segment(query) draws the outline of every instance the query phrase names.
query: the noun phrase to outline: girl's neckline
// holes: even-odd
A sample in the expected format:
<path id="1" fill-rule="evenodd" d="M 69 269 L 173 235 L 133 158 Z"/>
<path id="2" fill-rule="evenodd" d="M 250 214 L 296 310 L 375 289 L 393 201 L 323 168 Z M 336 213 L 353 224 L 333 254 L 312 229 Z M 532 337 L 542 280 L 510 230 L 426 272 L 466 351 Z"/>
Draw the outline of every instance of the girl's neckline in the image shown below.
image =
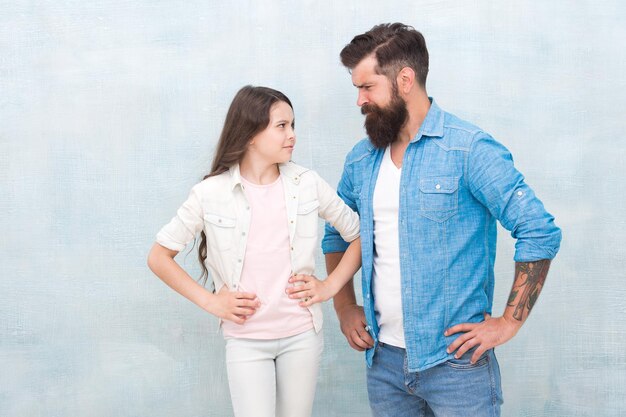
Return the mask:
<path id="1" fill-rule="evenodd" d="M 276 180 L 271 183 L 267 184 L 257 184 L 241 176 L 242 182 L 246 183 L 244 184 L 255 188 L 267 188 L 275 185 L 280 181 L 281 177 L 279 174 L 276 179 Z"/>

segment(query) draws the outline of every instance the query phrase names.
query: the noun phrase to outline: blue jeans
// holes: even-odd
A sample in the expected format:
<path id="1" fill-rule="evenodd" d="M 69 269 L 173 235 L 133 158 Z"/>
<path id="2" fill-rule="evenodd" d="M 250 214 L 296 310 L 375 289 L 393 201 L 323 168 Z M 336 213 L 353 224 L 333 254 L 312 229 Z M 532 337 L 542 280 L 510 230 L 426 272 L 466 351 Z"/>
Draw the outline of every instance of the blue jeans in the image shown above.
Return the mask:
<path id="1" fill-rule="evenodd" d="M 429 416 L 444 417 L 462 416 L 483 417 L 499 417 L 502 398 L 499 367 L 493 350 L 487 351 L 473 366 L 470 362 L 472 351 L 468 352 L 459 359 L 452 359 L 420 372 L 407 372 L 407 358 L 405 349 L 379 343 L 374 356 L 372 367 L 367 369 L 367 381 L 369 401 L 374 417 L 425 417 Z"/>

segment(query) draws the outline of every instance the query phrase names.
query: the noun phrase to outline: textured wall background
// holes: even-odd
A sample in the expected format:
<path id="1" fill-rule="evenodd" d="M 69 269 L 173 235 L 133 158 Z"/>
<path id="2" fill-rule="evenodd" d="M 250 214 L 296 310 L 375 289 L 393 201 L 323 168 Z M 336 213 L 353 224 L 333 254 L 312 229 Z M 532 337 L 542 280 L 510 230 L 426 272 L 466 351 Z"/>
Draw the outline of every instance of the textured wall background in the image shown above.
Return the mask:
<path id="1" fill-rule="evenodd" d="M 223 342 L 214 320 L 164 286 L 145 266 L 145 257 L 157 230 L 169 220 L 191 187 L 207 170 L 227 106 L 240 85 L 251 83 L 282 89 L 295 103 L 299 140 L 294 159 L 315 169 L 336 185 L 345 154 L 363 134 L 353 86 L 337 58 L 342 45 L 376 23 L 399 20 L 413 25 L 425 34 L 432 59 L 428 89 L 442 107 L 485 128 L 512 150 L 517 164 L 564 230 L 564 241 L 538 305 L 517 338 L 499 349 L 505 397 L 503 416 L 626 416 L 626 321 L 625 252 L 626 66 L 624 49 L 626 8 L 621 1 L 327 1 L 67 1 L 0 2 L 0 415 L 9 417 L 62 416 L 226 416 L 231 414 L 223 361 Z M 331 306 L 327 304 L 326 344 L 314 416 L 368 416 L 362 356 L 350 350 L 340 333 Z M 501 312 L 513 277 L 513 241 L 502 232 L 498 256 L 495 312 Z M 195 254 L 178 257 L 196 275 Z"/>

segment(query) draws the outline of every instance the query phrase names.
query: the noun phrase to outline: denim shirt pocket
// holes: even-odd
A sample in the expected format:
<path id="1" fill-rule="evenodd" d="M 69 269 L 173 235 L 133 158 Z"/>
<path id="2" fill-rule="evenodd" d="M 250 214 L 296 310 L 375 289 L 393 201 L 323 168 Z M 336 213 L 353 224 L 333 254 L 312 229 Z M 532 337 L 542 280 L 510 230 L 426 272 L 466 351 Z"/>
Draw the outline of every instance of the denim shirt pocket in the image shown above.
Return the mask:
<path id="1" fill-rule="evenodd" d="M 231 247 L 236 224 L 236 219 L 231 218 L 218 214 L 204 212 L 205 229 L 208 236 L 208 244 L 214 246 L 217 250 L 222 251 L 228 250 Z"/>
<path id="2" fill-rule="evenodd" d="M 441 176 L 443 177 L 429 177 L 421 178 L 419 183 L 420 195 L 419 214 L 424 217 L 437 222 L 444 222 L 458 213 L 458 193 L 459 177 Z"/>

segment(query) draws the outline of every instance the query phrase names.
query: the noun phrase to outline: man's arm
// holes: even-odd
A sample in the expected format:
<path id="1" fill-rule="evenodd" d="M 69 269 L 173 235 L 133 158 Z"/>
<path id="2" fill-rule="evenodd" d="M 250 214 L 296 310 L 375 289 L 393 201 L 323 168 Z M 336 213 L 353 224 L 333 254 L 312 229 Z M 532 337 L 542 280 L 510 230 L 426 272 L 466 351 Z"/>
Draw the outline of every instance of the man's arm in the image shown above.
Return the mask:
<path id="1" fill-rule="evenodd" d="M 357 305 L 352 278 L 346 284 L 333 298 L 333 304 L 340 323 L 341 330 L 351 347 L 357 351 L 361 351 L 373 347 L 374 342 L 369 333 L 365 330 L 366 322 L 364 312 L 362 306 Z M 327 274 L 331 274 L 340 262 L 344 252 L 332 252 L 325 255 Z"/>
<path id="2" fill-rule="evenodd" d="M 478 323 L 465 323 L 454 326 L 444 332 L 446 336 L 461 332 L 466 332 L 456 339 L 448 348 L 448 353 L 456 351 L 455 357 L 459 358 L 467 351 L 473 347 L 477 347 L 471 358 L 471 362 L 475 363 L 483 353 L 492 348 L 508 341 L 516 334 L 530 313 L 543 287 L 550 265 L 550 260 L 545 259 L 540 261 L 530 262 L 516 262 L 515 278 L 503 316 L 495 318 L 487 316 L 484 322 Z"/>
<path id="3" fill-rule="evenodd" d="M 478 346 L 472 357 L 472 362 L 476 361 L 484 352 L 511 339 L 523 324 L 535 303 L 542 289 L 552 259 L 558 251 L 561 239 L 561 231 L 554 223 L 554 218 L 546 210 L 531 188 L 525 183 L 523 175 L 515 169 L 512 156 L 508 150 L 488 135 L 480 133 L 473 139 L 466 169 L 467 185 L 471 192 L 510 233 L 516 240 L 516 250 L 514 258 L 516 262 L 514 282 L 502 317 L 492 318 L 487 314 L 483 323 L 464 323 L 452 327 L 445 332 L 446 336 L 459 332 L 469 332 L 461 336 L 448 347 L 448 352 L 455 352 L 458 358 L 469 349 Z"/>

